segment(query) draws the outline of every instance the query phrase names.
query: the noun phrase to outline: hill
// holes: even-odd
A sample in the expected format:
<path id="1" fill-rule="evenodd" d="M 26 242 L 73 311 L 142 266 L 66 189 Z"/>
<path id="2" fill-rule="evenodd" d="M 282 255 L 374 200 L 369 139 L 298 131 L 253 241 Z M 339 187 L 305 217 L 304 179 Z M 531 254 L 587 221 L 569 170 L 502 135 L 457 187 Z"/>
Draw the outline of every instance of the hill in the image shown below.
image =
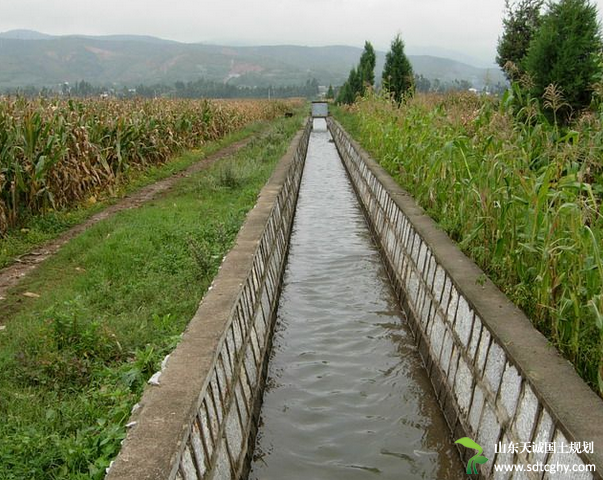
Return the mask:
<path id="1" fill-rule="evenodd" d="M 187 44 L 145 36 L 117 35 L 100 37 L 90 36 L 52 36 L 27 30 L 0 33 L 0 89 L 28 86 L 55 86 L 60 83 L 84 80 L 94 84 L 126 86 L 196 80 L 200 78 L 246 86 L 297 85 L 305 82 L 307 78 L 315 78 L 323 85 L 344 83 L 351 67 L 358 62 L 361 52 L 360 48 L 345 46 L 310 47 L 298 46 L 278 46 L 236 47 L 201 44 Z M 449 59 L 424 55 L 410 57 L 416 72 L 430 79 L 438 78 L 444 81 L 467 80 L 480 89 L 488 75 L 492 85 L 504 79 L 499 71 L 479 68 Z M 384 59 L 384 52 L 377 52 L 377 75 L 379 79 Z"/>

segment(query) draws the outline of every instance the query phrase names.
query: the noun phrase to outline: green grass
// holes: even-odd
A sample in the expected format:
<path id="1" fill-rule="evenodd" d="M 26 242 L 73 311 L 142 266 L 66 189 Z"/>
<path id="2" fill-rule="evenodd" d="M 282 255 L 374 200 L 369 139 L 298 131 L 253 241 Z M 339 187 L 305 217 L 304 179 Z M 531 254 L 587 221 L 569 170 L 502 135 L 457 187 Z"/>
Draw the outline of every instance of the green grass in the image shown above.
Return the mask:
<path id="1" fill-rule="evenodd" d="M 186 152 L 171 159 L 163 165 L 155 165 L 143 170 L 130 170 L 127 175 L 122 177 L 122 183 L 110 194 L 94 203 L 81 203 L 73 207 L 59 211 L 52 211 L 45 214 L 32 216 L 24 220 L 20 227 L 9 230 L 5 236 L 0 238 L 0 269 L 13 263 L 14 259 L 49 241 L 53 240 L 70 228 L 84 221 L 108 206 L 117 202 L 120 198 L 143 187 L 170 176 L 185 169 L 194 163 L 233 143 L 265 130 L 272 123 L 268 121 L 262 121 L 253 123 L 242 129 L 227 135 L 219 140 L 206 143 L 202 148 Z"/>
<path id="2" fill-rule="evenodd" d="M 38 479 L 101 479 L 110 461 L 117 453 L 125 433 L 124 426 L 150 375 L 157 370 L 161 359 L 174 348 L 226 253 L 231 247 L 246 214 L 255 204 L 258 194 L 301 123 L 300 116 L 277 121 L 267 136 L 252 140 L 251 144 L 234 156 L 221 160 L 209 169 L 182 181 L 167 195 L 138 209 L 125 211 L 97 224 L 70 242 L 13 290 L 2 304 L 7 328 L 0 333 L 0 477 L 7 480 Z M 40 298 L 23 297 L 24 292 L 35 292 Z"/>
<path id="3" fill-rule="evenodd" d="M 603 396 L 603 245 L 603 111 L 583 113 L 568 130 L 548 123 L 533 100 L 520 98 L 515 90 L 498 101 L 469 94 L 417 96 L 398 107 L 379 97 L 362 98 L 351 110 L 336 109 L 335 113 L 349 131 L 451 237 L 526 314 L 534 324 L 574 365 L 577 371 L 599 395 Z"/>

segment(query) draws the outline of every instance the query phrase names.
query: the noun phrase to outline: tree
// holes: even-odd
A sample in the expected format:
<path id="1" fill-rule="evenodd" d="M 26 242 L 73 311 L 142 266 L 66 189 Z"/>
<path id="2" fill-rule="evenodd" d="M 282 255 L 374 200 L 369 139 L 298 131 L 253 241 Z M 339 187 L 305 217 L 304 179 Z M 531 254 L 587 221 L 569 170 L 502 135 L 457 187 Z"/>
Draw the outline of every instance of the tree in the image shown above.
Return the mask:
<path id="1" fill-rule="evenodd" d="M 306 98 L 314 98 L 318 95 L 319 91 L 319 83 L 317 79 L 313 78 L 310 78 L 306 80 L 305 89 L 305 94 Z"/>
<path id="2" fill-rule="evenodd" d="M 430 91 L 431 87 L 431 83 L 429 79 L 425 77 L 421 74 L 415 74 L 414 82 L 417 91 L 426 93 Z"/>
<path id="3" fill-rule="evenodd" d="M 71 89 L 71 93 L 75 96 L 80 97 L 86 97 L 98 94 L 100 93 L 97 88 L 96 88 L 91 84 L 84 80 L 79 81 L 81 82 L 76 82 L 74 87 Z"/>
<path id="4" fill-rule="evenodd" d="M 404 43 L 398 34 L 392 42 L 390 50 L 386 55 L 386 59 L 382 77 L 382 82 L 383 88 L 391 94 L 397 103 L 400 103 L 405 93 L 412 92 L 413 86 L 413 71 L 410 62 L 404 52 Z"/>
<path id="5" fill-rule="evenodd" d="M 374 86 L 374 70 L 376 62 L 376 56 L 375 51 L 370 42 L 366 41 L 363 52 L 360 59 L 359 65 L 351 69 L 348 79 L 340 89 L 337 98 L 337 103 L 351 104 L 355 101 L 356 97 L 364 95 L 365 90 L 367 85 Z"/>
<path id="6" fill-rule="evenodd" d="M 511 81 L 516 80 L 523 71 L 523 64 L 531 42 L 540 27 L 542 20 L 541 10 L 545 0 L 517 0 L 513 2 L 506 0 L 505 5 L 506 15 L 503 21 L 503 34 L 498 40 L 496 61 L 500 67 L 504 70 L 507 77 Z M 508 69 L 508 62 L 514 65 L 513 69 Z"/>
<path id="7" fill-rule="evenodd" d="M 525 66 L 534 83 L 530 93 L 540 99 L 546 91 L 549 96 L 555 92 L 557 98 L 555 102 L 545 99 L 544 105 L 545 109 L 554 110 L 556 117 L 567 120 L 573 110 L 585 108 L 591 103 L 594 81 L 600 73 L 599 56 L 602 46 L 596 7 L 587 0 L 562 0 L 558 3 L 550 3 L 548 11 L 543 18 L 541 27 L 530 46 L 525 62 Z M 559 92 L 564 97 L 562 102 L 558 97 Z"/>
<path id="8" fill-rule="evenodd" d="M 348 82 L 346 81 L 339 89 L 336 101 L 339 104 L 346 104 L 353 103 L 349 100 L 350 98 L 350 88 Z"/>
<path id="9" fill-rule="evenodd" d="M 370 42 L 366 41 L 364 47 L 360 60 L 358 71 L 361 83 L 361 93 L 363 94 L 366 85 L 374 86 L 374 71 L 376 63 L 376 56 L 374 48 Z"/>
<path id="10" fill-rule="evenodd" d="M 351 95 L 349 103 L 353 103 L 358 95 L 362 95 L 363 86 L 362 81 L 361 73 L 359 68 L 353 68 L 350 73 L 348 81 L 350 88 L 350 93 Z"/>
<path id="11" fill-rule="evenodd" d="M 337 99 L 337 103 L 352 104 L 355 100 L 356 96 L 361 93 L 362 81 L 359 72 L 356 68 L 352 68 L 349 74 L 348 79 L 341 88 Z"/>
<path id="12" fill-rule="evenodd" d="M 441 80 L 438 78 L 437 78 L 433 80 L 431 87 L 431 91 L 436 92 L 440 92 L 444 90 L 442 84 Z"/>
<path id="13" fill-rule="evenodd" d="M 334 99 L 334 91 L 332 86 L 330 83 L 328 90 L 326 94 L 326 98 L 329 99 Z"/>

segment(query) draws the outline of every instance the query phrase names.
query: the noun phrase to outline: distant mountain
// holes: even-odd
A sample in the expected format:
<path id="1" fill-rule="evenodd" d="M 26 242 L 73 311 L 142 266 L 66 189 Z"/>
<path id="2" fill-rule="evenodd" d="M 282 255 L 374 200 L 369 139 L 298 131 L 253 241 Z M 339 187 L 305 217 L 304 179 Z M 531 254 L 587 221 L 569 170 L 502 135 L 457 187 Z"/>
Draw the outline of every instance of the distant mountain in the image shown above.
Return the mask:
<path id="1" fill-rule="evenodd" d="M 322 85 L 340 85 L 345 81 L 352 66 L 358 63 L 362 50 L 356 47 L 340 46 L 314 47 L 282 46 L 235 47 L 199 44 L 188 44 L 151 37 L 127 35 L 97 36 L 53 36 L 26 30 L 15 30 L 0 34 L 0 89 L 28 86 L 55 86 L 60 83 L 84 80 L 97 85 L 135 86 L 139 84 L 170 83 L 195 80 L 199 78 L 248 86 L 297 85 L 315 77 Z M 431 79 L 438 78 L 443 81 L 468 80 L 479 89 L 488 80 L 492 85 L 504 80 L 500 70 L 477 68 L 454 60 L 424 55 L 410 57 L 416 73 Z M 376 78 L 380 77 L 384 60 L 384 52 L 377 52 Z"/>
<path id="2" fill-rule="evenodd" d="M 489 58 L 481 58 L 451 49 L 435 46 L 424 46 L 412 45 L 408 44 L 405 49 L 409 55 L 424 55 L 445 58 L 455 60 L 459 62 L 477 67 L 486 68 L 495 68 L 496 65 L 493 57 Z"/>
<path id="3" fill-rule="evenodd" d="M 46 39 L 53 38 L 53 36 L 42 33 L 36 31 L 23 29 L 18 29 L 5 32 L 0 32 L 0 38 L 14 39 L 27 40 L 42 40 Z"/>
<path id="4" fill-rule="evenodd" d="M 505 82 L 504 76 L 501 70 L 497 68 L 482 68 L 476 67 L 450 59 L 425 55 L 409 55 L 414 71 L 430 79 L 439 79 L 442 81 L 452 82 L 456 79 L 469 81 L 475 87 L 480 89 L 486 84 L 494 85 Z"/>
<path id="5" fill-rule="evenodd" d="M 178 43 L 178 42 L 162 39 L 157 37 L 140 35 L 105 35 L 101 36 L 89 35 L 81 35 L 77 34 L 61 36 L 51 35 L 32 30 L 19 29 L 4 32 L 0 32 L 0 38 L 24 40 L 44 40 L 62 38 L 77 38 L 101 40 L 114 41 L 136 41 L 148 43 Z"/>

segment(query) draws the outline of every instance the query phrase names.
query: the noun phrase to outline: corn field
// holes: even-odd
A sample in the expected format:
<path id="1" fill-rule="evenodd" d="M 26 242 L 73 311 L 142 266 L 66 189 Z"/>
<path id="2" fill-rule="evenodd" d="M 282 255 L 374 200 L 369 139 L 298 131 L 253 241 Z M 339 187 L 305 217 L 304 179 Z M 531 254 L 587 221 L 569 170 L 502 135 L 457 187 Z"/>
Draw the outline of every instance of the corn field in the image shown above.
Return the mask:
<path id="1" fill-rule="evenodd" d="M 274 119 L 292 107 L 292 102 L 179 100 L 61 100 L 10 98 L 0 98 L 0 236 L 28 216 L 53 209 L 60 209 L 91 197 L 102 191 L 112 191 L 129 169 L 142 169 L 148 166 L 164 162 L 173 154 L 184 149 L 198 148 L 207 141 L 215 140 L 253 121 Z"/>
<path id="2" fill-rule="evenodd" d="M 570 129 L 562 129 L 544 120 L 536 102 L 528 101 L 519 109 L 517 99 L 510 94 L 497 101 L 470 94 L 416 96 L 399 107 L 381 96 L 369 95 L 342 114 L 342 120 L 358 137 L 361 142 L 459 245 L 528 316 L 574 365 L 582 377 L 603 397 L 603 112 L 582 114 Z"/>

